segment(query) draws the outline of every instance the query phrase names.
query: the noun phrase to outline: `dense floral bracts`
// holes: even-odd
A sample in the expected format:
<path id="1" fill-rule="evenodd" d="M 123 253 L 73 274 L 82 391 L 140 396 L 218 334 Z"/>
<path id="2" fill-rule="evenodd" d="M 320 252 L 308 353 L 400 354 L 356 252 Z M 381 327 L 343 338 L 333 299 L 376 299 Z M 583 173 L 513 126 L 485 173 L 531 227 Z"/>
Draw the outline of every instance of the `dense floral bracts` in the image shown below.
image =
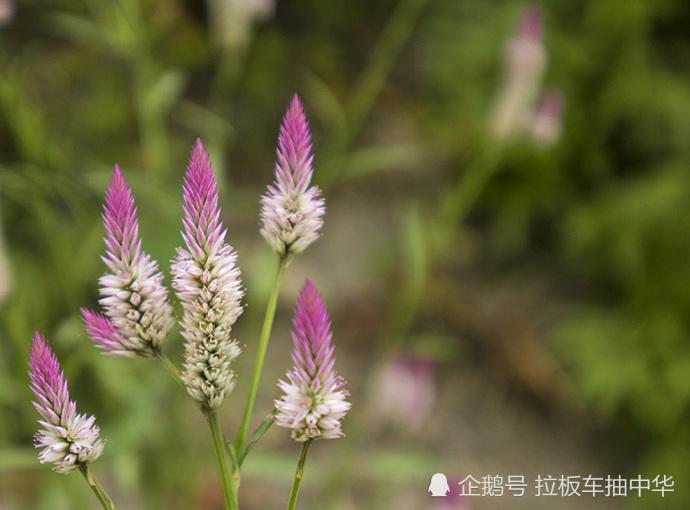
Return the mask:
<path id="1" fill-rule="evenodd" d="M 163 285 L 163 276 L 158 269 L 158 264 L 142 251 L 133 195 L 118 166 L 114 170 L 105 196 L 103 217 L 105 232 L 106 255 L 102 258 L 110 271 L 100 278 L 100 303 L 104 311 L 102 315 L 82 309 L 82 317 L 87 332 L 97 346 L 107 354 L 120 355 L 136 354 L 150 356 L 160 349 L 173 323 L 172 308 L 167 299 L 167 290 Z"/>
<path id="2" fill-rule="evenodd" d="M 292 353 L 293 369 L 287 373 L 287 381 L 279 381 L 278 386 L 284 393 L 281 399 L 275 401 L 276 413 L 276 423 L 280 426 L 291 429 L 293 439 L 300 442 L 321 438 L 329 439 L 343 437 L 341 422 L 352 405 L 345 400 L 349 394 L 345 388 L 345 381 L 338 376 L 334 368 L 335 361 L 330 319 L 326 308 L 316 288 L 311 282 L 307 280 L 300 293 L 293 321 L 293 330 L 292 335 L 294 346 Z"/>
<path id="3" fill-rule="evenodd" d="M 95 424 L 95 417 L 77 414 L 75 402 L 70 399 L 66 381 L 55 355 L 40 334 L 36 332 L 33 337 L 29 363 L 30 387 L 35 396 L 34 406 L 42 418 L 38 421 L 42 428 L 35 436 L 34 446 L 42 450 L 39 455 L 40 463 L 52 463 L 56 472 L 69 473 L 82 464 L 94 461 L 101 455 L 105 443 L 100 437 L 99 429 Z"/>
<path id="4" fill-rule="evenodd" d="M 82 321 L 87 333 L 94 343 L 107 354 L 123 356 L 134 356 L 137 351 L 128 349 L 121 334 L 115 328 L 110 320 L 105 315 L 83 308 L 81 310 Z"/>
<path id="5" fill-rule="evenodd" d="M 301 102 L 295 94 L 283 119 L 279 135 L 275 173 L 275 180 L 269 187 L 261 202 L 261 233 L 279 255 L 284 257 L 301 252 L 319 237 L 319 232 L 323 224 L 323 216 L 325 212 L 325 202 L 319 189 L 310 185 L 313 169 L 309 126 Z"/>
<path id="6" fill-rule="evenodd" d="M 191 396 L 211 409 L 218 407 L 234 385 L 234 375 L 230 367 L 231 362 L 240 354 L 239 344 L 231 336 L 231 328 L 243 310 L 241 303 L 243 292 L 239 270 L 236 266 L 236 254 L 232 247 L 225 241 L 226 231 L 220 219 L 217 186 L 207 153 L 201 141 L 197 140 L 191 154 L 183 189 L 183 238 L 186 248 L 180 248 L 172 266 L 173 286 L 182 304 L 183 314 L 181 322 L 182 334 L 186 341 L 184 366 L 182 378 Z"/>

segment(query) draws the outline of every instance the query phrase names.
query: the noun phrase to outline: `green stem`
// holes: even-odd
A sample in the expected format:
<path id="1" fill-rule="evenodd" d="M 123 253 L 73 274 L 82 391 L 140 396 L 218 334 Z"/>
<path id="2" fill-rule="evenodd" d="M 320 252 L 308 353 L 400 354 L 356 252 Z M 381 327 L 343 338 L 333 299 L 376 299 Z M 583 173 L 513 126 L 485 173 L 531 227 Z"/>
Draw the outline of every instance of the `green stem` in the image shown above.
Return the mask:
<path id="1" fill-rule="evenodd" d="M 227 463 L 226 452 L 223 439 L 218 422 L 217 414 L 212 410 L 208 410 L 206 413 L 211 431 L 215 453 L 217 458 L 222 491 L 226 510 L 238 510 L 237 496 L 236 492 L 233 488 L 230 470 Z"/>
<path id="2" fill-rule="evenodd" d="M 463 221 L 482 193 L 500 163 L 502 152 L 502 147 L 499 145 L 487 148 L 480 154 L 458 180 L 455 186 L 441 203 L 440 220 L 446 226 L 453 227 Z"/>
<path id="3" fill-rule="evenodd" d="M 225 441 L 225 446 L 227 450 L 230 455 L 233 465 L 232 473 L 231 478 L 231 487 L 233 494 L 237 495 L 239 490 L 240 482 L 240 475 L 241 461 L 238 460 L 238 457 L 233 444 L 229 441 Z"/>
<path id="4" fill-rule="evenodd" d="M 281 282 L 283 274 L 287 265 L 287 259 L 282 259 L 277 272 L 267 306 L 260 336 L 253 374 L 241 424 L 235 443 L 236 450 L 241 456 L 244 448 L 249 428 L 254 405 L 256 398 L 263 366 L 273 324 Z"/>
<path id="5" fill-rule="evenodd" d="M 310 439 L 303 443 L 302 442 L 298 463 L 296 468 L 294 481 L 291 489 L 289 502 L 286 510 L 294 510 L 296 507 L 296 503 L 301 481 L 303 476 L 304 468 L 310 444 L 313 441 Z"/>
<path id="6" fill-rule="evenodd" d="M 90 470 L 88 464 L 82 464 L 78 467 L 80 471 L 105 510 L 114 510 L 115 508 L 113 501 L 111 499 Z"/>
<path id="7" fill-rule="evenodd" d="M 158 359 L 166 370 L 176 382 L 184 388 L 186 388 L 180 376 L 177 368 L 172 361 L 168 358 L 166 354 L 159 350 L 156 350 L 155 353 L 156 358 Z"/>
<path id="8" fill-rule="evenodd" d="M 429 0 L 401 0 L 396 6 L 384 29 L 383 33 L 372 52 L 371 57 L 354 90 L 349 105 L 351 132 L 354 137 L 360 131 L 375 101 L 385 84 L 388 75 L 405 43 L 409 38 L 422 9 Z"/>

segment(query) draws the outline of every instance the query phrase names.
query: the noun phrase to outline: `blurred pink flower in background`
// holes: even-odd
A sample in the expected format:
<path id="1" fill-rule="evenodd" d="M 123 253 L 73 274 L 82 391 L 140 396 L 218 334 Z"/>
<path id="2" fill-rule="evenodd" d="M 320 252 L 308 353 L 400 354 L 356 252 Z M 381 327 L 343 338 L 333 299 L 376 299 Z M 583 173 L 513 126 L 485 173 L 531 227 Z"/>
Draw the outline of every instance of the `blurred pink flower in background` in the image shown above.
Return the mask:
<path id="1" fill-rule="evenodd" d="M 543 27 L 540 11 L 534 7 L 527 7 L 523 11 L 517 33 L 508 41 L 505 52 L 505 65 L 503 82 L 496 101 L 491 119 L 491 131 L 494 137 L 499 140 L 503 140 L 519 133 L 529 125 L 533 110 L 533 106 L 539 92 L 547 60 L 546 52 L 542 38 Z"/>
<path id="2" fill-rule="evenodd" d="M 209 19 L 213 35 L 219 45 L 226 48 L 242 48 L 248 43 L 255 22 L 271 18 L 275 10 L 275 0 L 208 0 Z"/>
<path id="3" fill-rule="evenodd" d="M 8 25 L 12 20 L 14 16 L 15 9 L 14 0 L 0 0 L 0 27 Z"/>
<path id="4" fill-rule="evenodd" d="M 543 96 L 538 107 L 533 120 L 532 129 L 532 138 L 539 144 L 543 146 L 549 146 L 554 144 L 560 137 L 561 126 L 562 94 L 557 89 L 549 89 Z"/>
<path id="5" fill-rule="evenodd" d="M 411 356 L 399 355 L 384 362 L 377 377 L 374 401 L 376 406 L 372 413 L 376 422 L 384 424 L 392 424 L 412 432 L 418 432 L 425 424 L 431 415 L 436 397 L 436 389 L 433 362 L 428 358 L 420 356 Z"/>

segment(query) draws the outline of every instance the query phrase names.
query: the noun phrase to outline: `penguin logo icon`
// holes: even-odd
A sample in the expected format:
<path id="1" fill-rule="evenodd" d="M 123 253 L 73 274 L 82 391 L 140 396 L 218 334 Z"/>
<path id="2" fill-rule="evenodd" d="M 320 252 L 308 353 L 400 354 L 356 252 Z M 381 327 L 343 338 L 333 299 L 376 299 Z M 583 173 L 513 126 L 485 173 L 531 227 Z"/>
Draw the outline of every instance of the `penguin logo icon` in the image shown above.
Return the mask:
<path id="1" fill-rule="evenodd" d="M 446 497 L 450 492 L 450 488 L 448 483 L 447 478 L 443 473 L 437 473 L 432 476 L 428 489 L 428 491 L 432 497 Z"/>

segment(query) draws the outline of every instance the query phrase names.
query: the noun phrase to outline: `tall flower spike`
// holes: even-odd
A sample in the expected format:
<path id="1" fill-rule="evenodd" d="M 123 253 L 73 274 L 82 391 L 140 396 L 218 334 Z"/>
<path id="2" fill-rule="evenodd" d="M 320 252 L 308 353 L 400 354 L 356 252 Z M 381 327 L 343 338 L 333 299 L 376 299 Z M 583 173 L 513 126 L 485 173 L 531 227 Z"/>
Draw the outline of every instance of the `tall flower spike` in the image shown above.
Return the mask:
<path id="1" fill-rule="evenodd" d="M 104 316 L 82 308 L 82 318 L 87 332 L 97 346 L 107 354 L 152 356 L 160 349 L 173 323 L 172 308 L 167 299 L 167 290 L 163 284 L 163 276 L 158 269 L 158 264 L 142 251 L 133 195 L 119 167 L 115 166 L 105 198 L 103 215 L 106 252 L 103 260 L 110 271 L 99 279 L 101 297 L 99 301 L 104 311 Z"/>
<path id="2" fill-rule="evenodd" d="M 343 437 L 341 422 L 352 405 L 345 400 L 350 393 L 345 389 L 345 380 L 338 376 L 334 369 L 334 347 L 332 343 L 331 325 L 327 310 L 315 286 L 308 279 L 300 293 L 294 316 L 292 337 L 294 344 L 292 353 L 293 369 L 287 373 L 287 381 L 281 379 L 277 384 L 284 393 L 280 400 L 275 401 L 276 413 L 276 424 L 292 430 L 292 438 L 299 442 L 320 438 L 329 439 Z"/>
<path id="3" fill-rule="evenodd" d="M 99 458 L 104 448 L 104 440 L 100 438 L 99 428 L 95 424 L 95 416 L 77 415 L 75 402 L 70 399 L 66 381 L 55 355 L 39 333 L 34 332 L 29 363 L 30 388 L 37 399 L 32 403 L 42 418 L 38 421 L 42 428 L 35 435 L 34 446 L 42 450 L 38 456 L 40 463 L 52 463 L 54 471 L 65 474 L 71 472 L 81 464 L 92 462 Z"/>
<path id="4" fill-rule="evenodd" d="M 319 189 L 315 186 L 309 186 L 313 172 L 312 165 L 311 143 L 308 123 L 299 97 L 295 94 L 284 116 L 280 129 L 275 170 L 275 180 L 261 200 L 261 233 L 280 257 L 285 257 L 302 252 L 319 237 L 319 232 L 323 224 L 323 216 L 325 212 L 325 201 Z"/>
<path id="5" fill-rule="evenodd" d="M 180 248 L 172 266 L 173 286 L 182 304 L 183 314 L 181 321 L 182 335 L 186 341 L 184 367 L 181 376 L 191 396 L 211 409 L 218 407 L 229 392 L 233 389 L 235 380 L 230 364 L 240 353 L 239 343 L 231 337 L 231 328 L 243 310 L 241 303 L 243 295 L 240 272 L 236 265 L 236 254 L 232 247 L 225 242 L 226 231 L 220 219 L 217 185 L 209 159 L 201 140 L 197 140 L 191 154 L 183 188 L 183 228 L 182 235 L 186 248 Z"/>

